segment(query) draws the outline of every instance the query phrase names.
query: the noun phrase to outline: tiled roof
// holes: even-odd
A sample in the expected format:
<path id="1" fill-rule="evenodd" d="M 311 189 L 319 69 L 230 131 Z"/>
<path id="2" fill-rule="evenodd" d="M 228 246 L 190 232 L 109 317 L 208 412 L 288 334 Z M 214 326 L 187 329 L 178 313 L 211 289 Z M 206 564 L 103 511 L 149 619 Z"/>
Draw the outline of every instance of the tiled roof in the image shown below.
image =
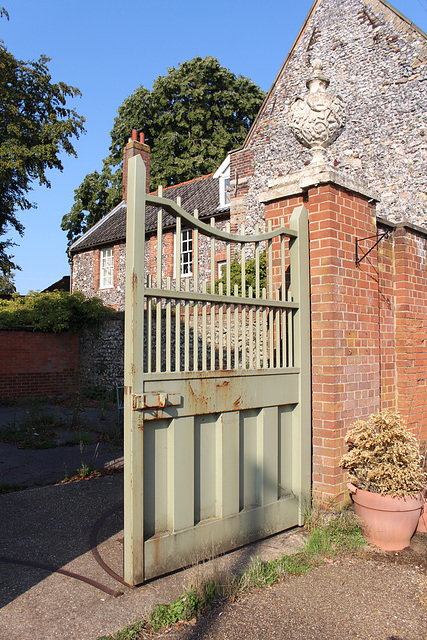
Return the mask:
<path id="1" fill-rule="evenodd" d="M 59 280 L 48 287 L 46 289 L 42 290 L 42 293 L 46 292 L 61 291 L 65 291 L 69 292 L 70 290 L 70 277 L 71 276 L 68 275 L 64 276 Z"/>
<path id="2" fill-rule="evenodd" d="M 163 189 L 163 197 L 176 201 L 177 197 L 181 197 L 181 207 L 187 212 L 192 214 L 194 209 L 198 209 L 199 218 L 205 218 L 224 211 L 219 206 L 219 187 L 218 180 L 213 178 L 213 173 L 193 180 Z M 125 240 L 126 236 L 126 204 L 123 200 L 118 206 L 100 220 L 90 229 L 71 245 L 70 249 L 71 253 L 87 248 Z M 148 206 L 146 212 L 146 232 L 155 231 L 157 224 L 157 211 L 155 207 Z M 175 226 L 175 218 L 165 213 L 163 217 L 163 227 L 166 228 Z"/>

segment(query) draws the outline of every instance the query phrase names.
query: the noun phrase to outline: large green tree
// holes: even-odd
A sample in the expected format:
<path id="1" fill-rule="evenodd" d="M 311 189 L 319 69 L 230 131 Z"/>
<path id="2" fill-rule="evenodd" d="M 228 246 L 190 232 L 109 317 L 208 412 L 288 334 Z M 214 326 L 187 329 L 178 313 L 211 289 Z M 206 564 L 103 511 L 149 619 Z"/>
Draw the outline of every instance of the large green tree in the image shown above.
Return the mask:
<path id="1" fill-rule="evenodd" d="M 62 228 L 66 231 L 70 243 L 89 228 L 104 214 L 121 201 L 122 167 L 123 149 L 134 127 L 144 132 L 146 142 L 151 148 L 151 188 L 156 188 L 160 184 L 168 186 L 214 171 L 229 151 L 242 143 L 264 99 L 264 94 L 250 79 L 236 75 L 219 64 L 218 60 L 212 57 L 197 57 L 174 68 L 169 68 L 167 75 L 158 77 L 154 83 L 151 91 L 141 86 L 119 106 L 111 134 L 110 154 L 104 159 L 101 173 L 96 171 L 86 176 L 83 182 L 75 192 L 75 202 L 70 212 L 62 218 Z"/>
<path id="2" fill-rule="evenodd" d="M 12 228 L 22 235 L 25 228 L 17 217 L 18 210 L 26 210 L 33 206 L 26 196 L 36 180 L 40 185 L 51 186 L 46 171 L 53 168 L 63 170 L 60 153 L 64 151 L 68 154 L 76 155 L 71 140 L 74 137 L 78 138 L 83 129 L 84 118 L 78 115 L 75 110 L 66 106 L 67 99 L 80 95 L 78 90 L 62 82 L 54 83 L 49 72 L 47 57 L 41 56 L 38 60 L 26 62 L 15 58 L 0 40 L 0 243 L 0 272 L 6 274 L 13 268 L 19 268 L 12 260 L 9 250 L 13 243 L 4 236 Z M 0 16 L 8 17 L 5 10 L 1 7 Z"/>
<path id="3" fill-rule="evenodd" d="M 6 270 L 4 273 L 0 273 L 0 296 L 6 296 L 11 295 L 16 292 L 16 288 L 14 280 L 15 276 L 12 272 Z"/>

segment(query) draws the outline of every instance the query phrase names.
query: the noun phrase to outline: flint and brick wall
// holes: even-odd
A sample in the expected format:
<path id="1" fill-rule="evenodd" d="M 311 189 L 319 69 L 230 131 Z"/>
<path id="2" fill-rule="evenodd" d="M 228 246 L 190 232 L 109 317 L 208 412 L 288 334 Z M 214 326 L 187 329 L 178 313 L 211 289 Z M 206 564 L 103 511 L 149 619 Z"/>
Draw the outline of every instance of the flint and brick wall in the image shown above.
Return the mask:
<path id="1" fill-rule="evenodd" d="M 114 286 L 110 288 L 100 288 L 100 248 L 88 249 L 73 255 L 72 276 L 72 292 L 80 291 L 87 297 L 99 297 L 105 305 L 109 306 L 118 311 L 125 311 L 126 243 L 123 241 L 116 244 L 107 246 L 113 248 L 114 264 L 113 280 Z M 163 253 L 163 264 L 162 275 L 163 287 L 166 287 L 166 277 L 171 278 L 173 288 L 175 284 L 175 230 L 165 230 L 162 235 Z M 157 237 L 154 233 L 146 236 L 145 247 L 145 265 L 146 273 L 151 275 L 153 284 L 157 282 Z M 199 233 L 199 274 L 201 279 L 205 279 L 210 283 L 210 268 L 211 264 L 210 255 L 210 238 Z M 218 270 L 218 262 L 226 261 L 225 242 L 215 241 L 215 278 L 219 277 Z M 224 230 L 227 222 L 223 219 L 216 221 L 216 228 Z M 240 229 L 235 225 L 233 230 L 238 233 Z M 193 256 L 194 254 L 194 233 L 193 235 Z M 188 277 L 182 276 L 182 283 Z M 190 287 L 194 285 L 190 278 Z"/>
<path id="2" fill-rule="evenodd" d="M 341 501 L 346 484 L 338 463 L 344 448 L 344 436 L 353 422 L 381 409 L 398 408 L 418 438 L 427 439 L 427 375 L 427 293 L 426 289 L 427 215 L 427 131 L 426 127 L 427 93 L 423 88 L 427 77 L 427 39 L 423 33 L 379 0 L 320 0 L 314 4 L 306 22 L 277 77 L 242 149 L 230 153 L 231 218 L 246 219 L 247 229 L 253 229 L 256 223 L 272 220 L 275 227 L 283 216 L 286 224 L 295 206 L 303 204 L 309 209 L 313 404 L 313 486 L 315 493 Z M 315 59 L 319 57 L 331 82 L 329 91 L 343 97 L 348 122 L 341 136 L 327 149 L 328 163 L 343 176 L 342 185 L 349 179 L 354 184 L 365 182 L 380 196 L 375 211 L 365 192 L 338 187 L 333 182 L 307 189 L 304 199 L 297 190 L 288 197 L 271 194 L 278 182 L 285 181 L 310 162 L 311 154 L 295 140 L 288 123 L 289 106 L 297 96 L 308 93 L 305 84 Z M 355 266 L 355 239 L 374 238 L 360 242 L 361 256 L 386 229 L 393 232 Z"/>
<path id="3" fill-rule="evenodd" d="M 114 267 L 113 277 L 114 287 L 101 289 L 100 286 L 100 249 L 91 249 L 74 254 L 73 259 L 72 282 L 72 291 L 80 291 L 87 297 L 99 297 L 106 305 L 111 307 L 118 311 L 124 311 L 125 287 L 125 260 L 126 246 L 124 242 L 113 245 Z"/>
<path id="4" fill-rule="evenodd" d="M 38 396 L 46 396 L 73 392 L 77 389 L 79 364 L 78 353 L 78 334 L 72 333 L 51 334 L 21 330 L 20 331 L 4 329 L 0 331 L 0 351 L 2 355 L 0 362 L 0 399 L 7 399 Z"/>
<path id="5" fill-rule="evenodd" d="M 112 388 L 116 380 L 122 384 L 124 376 L 124 313 L 118 313 L 104 320 L 98 331 L 92 331 L 88 329 L 82 329 L 79 333 L 79 386 L 84 387 L 102 386 Z"/>

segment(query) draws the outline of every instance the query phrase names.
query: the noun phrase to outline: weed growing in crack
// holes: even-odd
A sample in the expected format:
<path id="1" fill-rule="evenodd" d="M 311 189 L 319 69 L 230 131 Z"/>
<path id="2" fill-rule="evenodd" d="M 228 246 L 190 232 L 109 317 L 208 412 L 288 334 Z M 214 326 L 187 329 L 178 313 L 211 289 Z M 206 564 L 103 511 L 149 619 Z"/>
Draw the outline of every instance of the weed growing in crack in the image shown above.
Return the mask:
<path id="1" fill-rule="evenodd" d="M 308 537 L 304 548 L 297 553 L 283 555 L 278 559 L 264 562 L 258 557 L 241 575 L 220 581 L 214 580 L 203 584 L 198 588 L 192 587 L 169 605 L 161 604 L 156 607 L 151 615 L 115 634 L 99 638 L 99 640 L 138 640 L 150 634 L 182 621 L 194 621 L 224 599 L 235 600 L 241 594 L 251 589 L 270 586 L 284 579 L 289 575 L 302 575 L 324 562 L 325 557 L 337 557 L 354 552 L 365 543 L 355 515 L 352 511 L 346 510 L 333 513 L 314 509 L 312 515 L 308 514 L 307 520 Z"/>
<path id="2" fill-rule="evenodd" d="M 59 418 L 50 414 L 40 411 L 36 408 L 29 411 L 18 425 L 16 419 L 0 428 L 0 440 L 12 444 L 16 444 L 19 448 L 28 449 L 40 449 L 51 448 L 56 446 L 53 440 L 58 430 L 64 427 L 64 422 Z"/>
<path id="3" fill-rule="evenodd" d="M 347 553 L 351 553 L 355 551 L 366 543 L 362 535 L 358 520 L 353 510 L 345 509 L 334 512 L 323 510 L 316 506 L 312 511 L 312 515 L 308 520 L 306 527 L 310 533 L 306 547 L 306 551 L 311 554 L 320 554 L 332 556 L 338 556 Z"/>

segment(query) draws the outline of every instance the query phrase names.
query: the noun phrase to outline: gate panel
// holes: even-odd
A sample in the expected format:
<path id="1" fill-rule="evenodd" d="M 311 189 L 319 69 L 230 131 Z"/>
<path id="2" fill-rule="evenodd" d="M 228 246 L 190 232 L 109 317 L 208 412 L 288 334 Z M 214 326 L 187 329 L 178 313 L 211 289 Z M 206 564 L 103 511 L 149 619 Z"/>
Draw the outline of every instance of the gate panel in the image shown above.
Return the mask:
<path id="1" fill-rule="evenodd" d="M 217 228 L 213 219 L 208 226 L 167 199 L 145 194 L 145 169 L 139 156 L 129 162 L 125 336 L 125 580 L 134 584 L 301 523 L 301 514 L 310 492 L 310 379 L 307 212 L 302 206 L 293 213 L 290 228 L 270 229 L 265 233 L 248 236 Z M 192 230 L 193 273 L 181 276 L 180 241 L 175 242 L 177 248 L 174 278 L 167 270 L 164 248 L 163 220 L 166 213 L 175 218 L 177 239 L 183 227 Z M 145 206 L 157 206 L 156 274 L 144 274 Z M 218 283 L 215 279 L 215 257 L 221 249 L 227 256 L 224 280 Z M 246 281 L 246 264 L 252 259 L 256 280 L 250 287 Z M 240 284 L 231 286 L 231 275 L 239 260 Z M 261 286 L 261 265 L 264 250 L 267 275 L 265 284 Z"/>

